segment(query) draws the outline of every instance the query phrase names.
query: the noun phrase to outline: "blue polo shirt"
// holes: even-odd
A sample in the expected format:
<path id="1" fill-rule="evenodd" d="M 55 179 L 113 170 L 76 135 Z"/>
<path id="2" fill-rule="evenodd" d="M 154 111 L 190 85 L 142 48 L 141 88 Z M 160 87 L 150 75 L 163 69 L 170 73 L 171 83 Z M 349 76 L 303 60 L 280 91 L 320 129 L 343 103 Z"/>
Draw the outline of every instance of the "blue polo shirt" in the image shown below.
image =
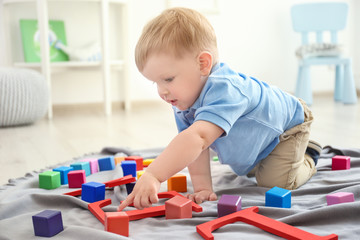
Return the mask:
<path id="1" fill-rule="evenodd" d="M 229 165 L 237 175 L 245 175 L 260 161 L 269 155 L 279 142 L 279 136 L 285 131 L 295 126 L 304 122 L 304 111 L 302 106 L 298 99 L 274 86 L 269 85 L 252 77 L 246 76 L 233 70 L 225 63 L 219 63 L 213 67 L 212 71 L 198 98 L 190 109 L 182 111 L 174 107 L 175 118 L 179 132 L 183 131 L 196 121 L 201 120 L 210 122 L 220 127 L 224 130 L 224 134 L 220 137 L 210 146 L 218 155 L 220 163 Z"/>

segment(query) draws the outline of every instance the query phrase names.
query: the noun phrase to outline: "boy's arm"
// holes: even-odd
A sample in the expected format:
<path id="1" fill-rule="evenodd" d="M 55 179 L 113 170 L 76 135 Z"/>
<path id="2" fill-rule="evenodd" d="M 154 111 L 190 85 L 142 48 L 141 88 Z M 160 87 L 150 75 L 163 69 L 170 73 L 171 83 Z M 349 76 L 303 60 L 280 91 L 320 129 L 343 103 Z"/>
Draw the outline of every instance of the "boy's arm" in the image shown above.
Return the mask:
<path id="1" fill-rule="evenodd" d="M 199 157 L 202 152 L 206 149 L 223 133 L 223 129 L 212 123 L 200 120 L 195 122 L 188 128 L 177 135 L 157 158 L 152 162 L 144 173 L 137 182 L 132 192 L 119 207 L 119 210 L 121 210 L 131 203 L 133 202 L 135 207 L 139 209 L 150 206 L 158 201 L 157 194 L 160 187 L 160 183 L 166 180 L 187 166 Z"/>
<path id="2" fill-rule="evenodd" d="M 191 200 L 199 204 L 206 200 L 213 201 L 217 199 L 216 195 L 213 191 L 211 173 L 210 162 L 209 157 L 209 148 L 204 150 L 198 158 L 188 166 L 188 168 L 191 178 L 194 189 L 194 194 L 188 194 L 187 197 Z"/>

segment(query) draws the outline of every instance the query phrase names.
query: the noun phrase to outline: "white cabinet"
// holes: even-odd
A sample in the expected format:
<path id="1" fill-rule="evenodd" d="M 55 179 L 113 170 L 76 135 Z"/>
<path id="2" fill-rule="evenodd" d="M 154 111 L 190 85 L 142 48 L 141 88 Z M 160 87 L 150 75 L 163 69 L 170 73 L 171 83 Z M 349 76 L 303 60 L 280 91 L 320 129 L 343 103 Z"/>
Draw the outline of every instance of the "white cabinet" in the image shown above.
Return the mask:
<path id="1" fill-rule="evenodd" d="M 47 80 L 50 94 L 48 117 L 51 119 L 53 115 L 52 108 L 51 86 L 54 75 L 68 71 L 79 69 L 82 71 L 98 71 L 101 73 L 103 92 L 104 110 L 106 115 L 112 114 L 111 76 L 114 71 L 120 71 L 122 77 L 117 78 L 121 83 L 121 93 L 125 109 L 129 109 L 131 105 L 129 93 L 129 58 L 129 18 L 128 13 L 130 4 L 128 0 L 2 0 L 1 12 L 3 27 L 5 47 L 4 51 L 6 64 L 10 66 L 30 68 L 34 68 L 40 70 Z M 97 29 L 99 33 L 98 39 L 101 45 L 101 60 L 96 62 L 77 61 L 55 62 L 50 62 L 48 38 L 49 28 L 48 20 L 52 19 L 52 15 L 60 15 L 63 20 L 69 18 L 70 27 L 78 30 L 70 34 L 78 36 L 71 36 L 67 33 L 69 38 L 82 40 L 87 39 L 86 34 L 82 32 L 83 25 L 78 25 L 77 19 L 82 20 L 82 24 L 88 24 L 92 28 Z M 29 15 L 29 11 L 38 21 L 40 35 L 41 57 L 41 63 L 27 63 L 21 55 L 19 49 L 22 49 L 22 43 L 19 34 L 14 34 L 14 27 L 11 23 L 18 13 L 13 10 L 29 8 L 24 15 Z M 93 16 L 85 13 L 86 9 L 88 5 L 95 6 L 97 14 Z M 115 34 L 121 39 L 114 47 L 110 46 L 111 40 L 112 42 Z M 81 10 L 71 11 L 74 3 Z M 114 19 L 113 14 L 117 20 L 114 24 Z M 78 6 L 84 6 L 84 12 L 82 12 L 82 7 Z M 110 9 L 116 9 L 115 13 Z M 114 33 L 114 29 L 119 32 Z"/>

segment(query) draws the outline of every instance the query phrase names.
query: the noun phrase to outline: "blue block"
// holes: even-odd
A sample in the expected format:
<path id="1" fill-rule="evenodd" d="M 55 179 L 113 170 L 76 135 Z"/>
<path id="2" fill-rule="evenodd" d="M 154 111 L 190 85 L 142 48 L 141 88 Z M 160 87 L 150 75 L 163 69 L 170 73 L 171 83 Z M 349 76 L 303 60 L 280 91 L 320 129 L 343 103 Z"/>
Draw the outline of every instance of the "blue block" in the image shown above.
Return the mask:
<path id="1" fill-rule="evenodd" d="M 88 162 L 77 162 L 72 164 L 69 166 L 74 168 L 74 170 L 85 170 L 85 175 L 87 176 L 91 175 L 90 163 Z"/>
<path id="2" fill-rule="evenodd" d="M 107 157 L 98 159 L 99 170 L 102 171 L 114 170 L 115 168 L 115 163 L 114 158 L 112 155 L 111 157 Z"/>
<path id="3" fill-rule="evenodd" d="M 130 195 L 133 190 L 134 186 L 135 186 L 136 182 L 134 182 L 126 184 L 126 186 L 127 194 Z"/>
<path id="4" fill-rule="evenodd" d="M 277 187 L 275 187 L 266 192 L 266 194 L 265 198 L 266 198 L 265 202 L 265 206 L 272 207 L 287 208 L 291 208 L 291 191 Z"/>
<path id="5" fill-rule="evenodd" d="M 134 177 L 136 177 L 136 162 L 131 160 L 127 161 L 123 161 L 121 162 L 121 166 L 123 170 L 123 176 L 132 175 Z"/>
<path id="6" fill-rule="evenodd" d="M 105 184 L 96 182 L 90 182 L 82 184 L 82 192 L 81 199 L 84 201 L 91 203 L 103 200 L 105 199 Z"/>
<path id="7" fill-rule="evenodd" d="M 57 234 L 62 231 L 63 231 L 63 225 L 61 213 L 60 211 L 52 210 L 45 210 L 33 216 L 32 217 L 33 222 L 34 232 L 36 236 L 47 237 L 51 237 Z"/>
<path id="8" fill-rule="evenodd" d="M 60 172 L 61 183 L 62 185 L 67 184 L 68 184 L 68 173 L 73 170 L 74 170 L 73 167 L 62 166 L 54 169 L 52 170 L 54 171 Z"/>

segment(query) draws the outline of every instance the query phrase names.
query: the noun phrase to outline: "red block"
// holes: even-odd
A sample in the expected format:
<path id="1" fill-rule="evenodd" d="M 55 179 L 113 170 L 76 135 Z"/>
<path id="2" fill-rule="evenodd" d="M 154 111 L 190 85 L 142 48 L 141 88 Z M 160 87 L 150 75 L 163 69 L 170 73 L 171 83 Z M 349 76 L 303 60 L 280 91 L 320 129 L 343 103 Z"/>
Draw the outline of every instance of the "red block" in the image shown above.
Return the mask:
<path id="1" fill-rule="evenodd" d="M 104 225 L 105 227 L 105 231 L 106 231 L 118 234 L 124 236 L 128 237 L 129 235 L 129 216 L 124 212 L 106 212 L 105 215 L 105 221 Z"/>
<path id="2" fill-rule="evenodd" d="M 70 171 L 68 174 L 68 182 L 69 188 L 81 188 L 83 183 L 87 182 L 86 181 L 86 179 L 85 170 L 76 170 L 74 171 Z"/>
<path id="3" fill-rule="evenodd" d="M 131 160 L 136 162 L 136 170 L 138 171 L 143 170 L 143 158 L 140 156 L 129 156 L 125 157 L 125 160 Z"/>
<path id="4" fill-rule="evenodd" d="M 345 156 L 337 155 L 332 158 L 332 170 L 345 170 L 350 169 L 350 158 L 349 156 Z"/>
<path id="5" fill-rule="evenodd" d="M 191 200 L 185 198 L 180 196 L 176 196 L 165 202 L 165 215 L 166 219 L 175 219 L 192 218 L 192 204 Z"/>

